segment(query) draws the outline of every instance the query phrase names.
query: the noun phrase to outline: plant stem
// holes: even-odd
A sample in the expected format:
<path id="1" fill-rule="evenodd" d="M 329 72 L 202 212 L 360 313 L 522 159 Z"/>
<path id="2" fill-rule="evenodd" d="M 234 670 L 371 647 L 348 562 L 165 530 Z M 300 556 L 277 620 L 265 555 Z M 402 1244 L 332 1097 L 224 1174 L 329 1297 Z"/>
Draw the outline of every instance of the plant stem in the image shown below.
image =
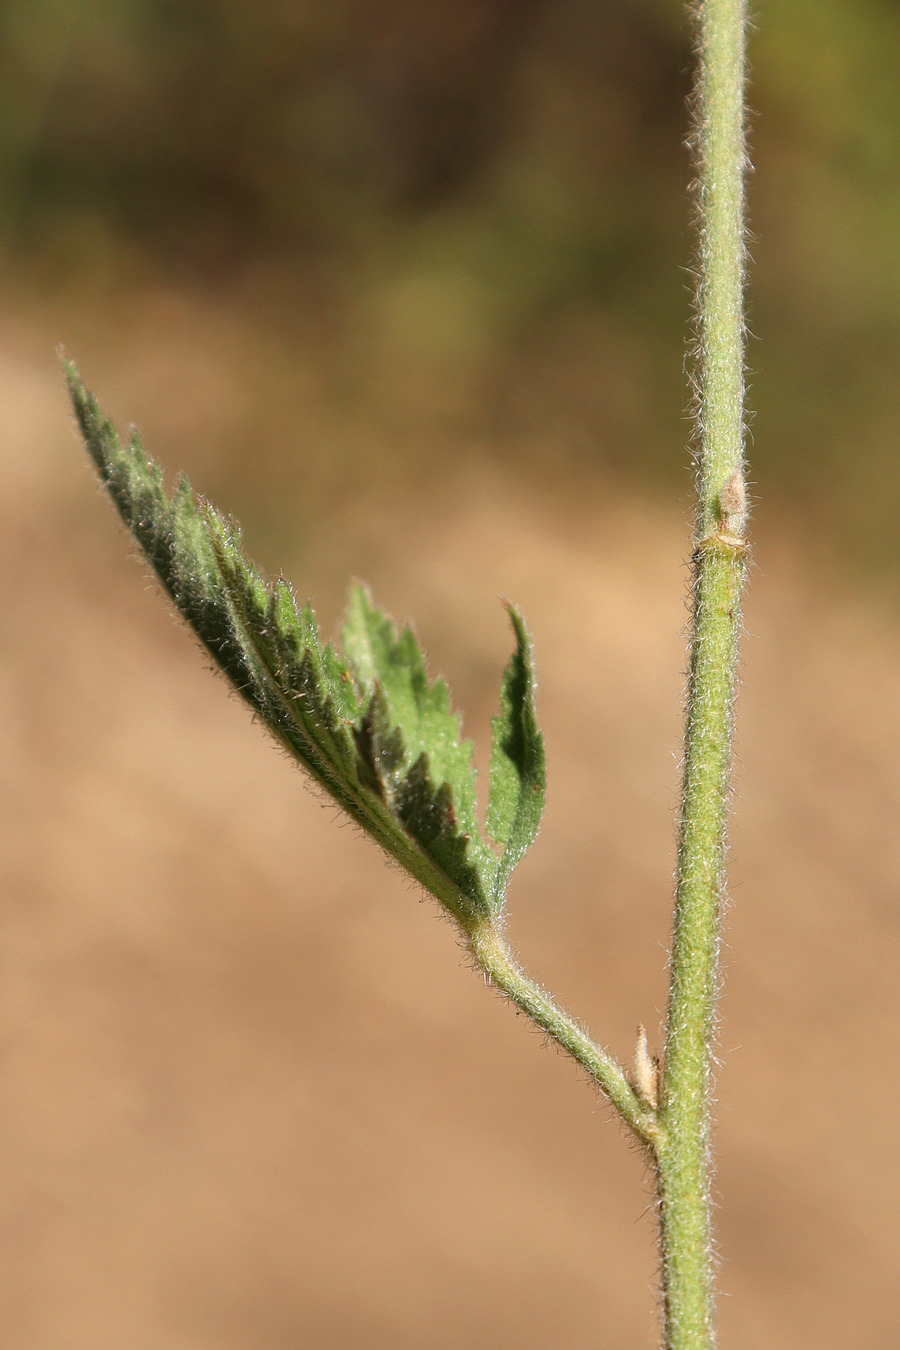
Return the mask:
<path id="1" fill-rule="evenodd" d="M 641 1141 L 656 1151 L 659 1147 L 661 1132 L 656 1110 L 637 1093 L 622 1068 L 565 1013 L 540 986 L 523 971 L 513 958 L 499 922 L 495 920 L 479 920 L 468 925 L 465 930 L 474 959 L 491 981 L 586 1070 Z"/>
<path id="2" fill-rule="evenodd" d="M 709 1209 L 709 1092 L 720 919 L 724 882 L 724 849 L 741 590 L 746 551 L 743 469 L 744 57 L 746 18 L 744 0 L 702 0 L 699 9 L 699 193 L 701 240 L 698 300 L 699 354 L 698 423 L 699 427 L 697 532 L 693 560 L 693 607 L 673 944 L 664 1078 L 660 1115 L 664 1129 L 657 1152 L 666 1350 L 707 1350 L 714 1345 Z"/>

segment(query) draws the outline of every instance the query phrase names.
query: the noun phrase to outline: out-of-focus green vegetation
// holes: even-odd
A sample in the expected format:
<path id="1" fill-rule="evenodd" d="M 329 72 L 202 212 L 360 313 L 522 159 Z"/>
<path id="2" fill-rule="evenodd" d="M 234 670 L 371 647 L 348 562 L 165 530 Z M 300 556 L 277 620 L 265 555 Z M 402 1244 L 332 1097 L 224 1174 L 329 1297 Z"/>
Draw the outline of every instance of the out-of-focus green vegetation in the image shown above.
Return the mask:
<path id="1" fill-rule="evenodd" d="M 425 435 L 438 424 L 469 429 L 501 455 L 529 440 L 548 445 L 570 473 L 589 461 L 638 475 L 683 476 L 687 435 L 682 351 L 689 316 L 690 212 L 685 200 L 689 29 L 679 0 L 289 0 L 7 0 L 0 11 L 0 243 L 6 283 L 46 296 L 92 284 L 100 270 L 127 281 L 151 273 L 173 285 L 233 295 L 250 317 L 323 372 L 333 396 Z M 900 426 L 900 12 L 892 0 L 761 0 L 752 54 L 754 103 L 750 327 L 765 340 L 752 344 L 753 478 L 858 558 L 895 568 L 892 526 L 900 489 L 894 446 Z"/>

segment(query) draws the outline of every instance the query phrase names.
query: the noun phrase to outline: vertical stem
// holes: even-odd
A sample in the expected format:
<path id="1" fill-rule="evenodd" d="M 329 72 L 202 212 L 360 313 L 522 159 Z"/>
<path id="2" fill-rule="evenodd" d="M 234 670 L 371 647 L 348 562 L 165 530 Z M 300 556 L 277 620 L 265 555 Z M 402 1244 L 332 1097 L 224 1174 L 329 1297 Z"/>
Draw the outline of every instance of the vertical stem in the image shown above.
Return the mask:
<path id="1" fill-rule="evenodd" d="M 709 1091 L 721 902 L 724 884 L 724 839 L 729 775 L 740 597 L 746 548 L 743 467 L 744 50 L 745 0 L 701 0 L 699 7 L 699 94 L 700 228 L 698 419 L 699 431 L 697 532 L 693 561 L 693 609 L 671 979 L 661 1117 L 664 1133 L 657 1155 L 667 1350 L 710 1350 L 714 1343 L 709 1210 Z"/>

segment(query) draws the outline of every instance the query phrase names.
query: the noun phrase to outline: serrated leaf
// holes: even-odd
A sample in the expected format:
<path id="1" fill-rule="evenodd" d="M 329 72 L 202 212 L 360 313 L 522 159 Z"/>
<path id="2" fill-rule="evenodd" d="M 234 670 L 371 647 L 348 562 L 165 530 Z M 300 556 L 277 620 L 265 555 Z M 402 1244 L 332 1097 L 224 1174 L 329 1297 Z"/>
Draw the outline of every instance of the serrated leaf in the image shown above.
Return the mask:
<path id="1" fill-rule="evenodd" d="M 123 448 L 113 424 L 103 417 L 95 400 L 82 386 L 74 366 L 67 362 L 67 373 L 74 410 L 89 452 L 124 521 L 133 534 L 170 596 L 235 686 L 257 707 L 251 675 L 233 630 L 227 600 L 218 581 L 216 558 L 186 479 L 180 479 L 171 501 L 166 495 L 159 466 L 145 455 L 137 433 L 133 433 L 127 447 Z"/>
<path id="2" fill-rule="evenodd" d="M 364 587 L 357 586 L 352 590 L 342 635 L 342 647 L 362 691 L 368 696 L 378 686 L 383 692 L 391 723 L 401 729 L 409 765 L 426 752 L 434 778 L 449 782 L 460 827 L 477 837 L 476 801 L 471 741 L 461 739 L 460 717 L 451 711 L 447 686 L 441 678 L 430 684 L 423 656 L 409 627 L 398 636 L 391 621 L 374 607 Z"/>
<path id="3" fill-rule="evenodd" d="M 438 810 L 442 811 L 443 826 L 428 846 L 440 852 L 443 866 L 449 867 L 454 880 L 482 906 L 489 907 L 497 861 L 481 838 L 476 811 L 475 779 L 471 742 L 461 737 L 460 717 L 451 710 L 447 686 L 441 678 L 430 683 L 423 656 L 411 630 L 407 627 L 399 636 L 390 620 L 376 609 L 363 586 L 352 590 L 341 644 L 361 690 L 390 727 L 399 729 L 403 754 L 384 780 L 383 789 L 391 794 L 408 830 L 421 842 L 428 836 Z"/>
<path id="4" fill-rule="evenodd" d="M 289 587 L 282 579 L 270 586 L 251 565 L 242 552 L 239 532 L 207 505 L 201 510 L 212 544 L 235 635 L 253 677 L 257 700 L 267 726 L 352 815 L 358 812 L 348 788 L 356 775 L 356 755 L 351 732 L 352 719 L 360 713 L 352 680 L 344 665 L 330 649 L 321 651 L 316 621 L 308 605 L 299 611 Z"/>
<path id="5" fill-rule="evenodd" d="M 534 702 L 535 684 L 530 640 L 523 619 L 511 605 L 507 607 L 516 638 L 516 649 L 505 670 L 502 685 L 500 714 L 492 719 L 493 737 L 488 811 L 486 822 L 487 833 L 502 849 L 495 885 L 495 895 L 502 899 L 511 873 L 536 836 L 542 815 L 545 795 L 545 764 L 543 738 L 538 727 Z"/>
<path id="6" fill-rule="evenodd" d="M 429 681 L 422 652 L 409 628 L 399 635 L 360 587 L 351 594 L 342 654 L 321 642 L 313 610 L 298 607 L 286 581 L 268 582 L 245 556 L 238 528 L 196 497 L 183 477 L 168 498 L 159 467 L 146 456 L 135 433 L 125 448 L 72 366 L 66 365 L 75 412 L 90 453 L 123 518 L 177 606 L 226 675 L 278 739 L 351 816 L 464 924 L 499 913 L 510 870 L 534 835 L 535 754 L 541 740 L 534 727 L 530 658 L 521 620 L 513 615 L 520 646 L 507 671 L 492 764 L 489 824 L 505 851 L 500 862 L 482 840 L 477 821 L 471 742 L 464 741 L 443 680 Z"/>

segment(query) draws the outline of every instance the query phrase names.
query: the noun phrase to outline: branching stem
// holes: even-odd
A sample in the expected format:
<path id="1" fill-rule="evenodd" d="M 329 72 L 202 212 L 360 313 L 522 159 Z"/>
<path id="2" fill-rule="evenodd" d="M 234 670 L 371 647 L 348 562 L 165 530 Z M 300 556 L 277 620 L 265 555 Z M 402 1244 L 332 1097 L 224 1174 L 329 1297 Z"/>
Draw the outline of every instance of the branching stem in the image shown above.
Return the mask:
<path id="1" fill-rule="evenodd" d="M 145 455 L 136 435 L 124 447 L 69 363 L 72 401 L 91 455 L 122 516 L 177 606 L 234 685 L 272 732 L 335 800 L 452 913 L 484 975 L 585 1070 L 647 1149 L 658 1185 L 667 1350 L 713 1350 L 709 1199 L 709 1095 L 740 597 L 746 556 L 743 463 L 744 50 L 747 0 L 698 0 L 700 58 L 698 88 L 701 246 L 698 303 L 698 506 L 693 561 L 693 610 L 671 976 L 663 1080 L 640 1028 L 633 1073 L 629 1075 L 516 964 L 504 935 L 503 896 L 508 875 L 536 836 L 544 797 L 544 751 L 534 709 L 534 676 L 528 635 L 520 615 L 510 610 L 517 645 L 503 678 L 500 715 L 495 720 L 486 827 L 499 855 L 478 834 L 471 755 L 442 681 L 431 682 L 411 631 L 399 635 L 362 590 L 354 592 L 341 654 L 321 642 L 311 609 L 298 609 L 285 583 L 268 584 L 241 551 L 239 531 L 195 499 L 186 481 L 169 498 L 159 466 Z"/>
<path id="2" fill-rule="evenodd" d="M 720 920 L 724 883 L 724 844 L 730 766 L 740 601 L 745 561 L 743 286 L 744 258 L 744 98 L 745 0 L 702 0 L 699 9 L 698 147 L 701 241 L 698 298 L 698 503 L 693 560 L 693 604 L 673 944 L 664 1072 L 659 1109 L 639 1092 L 619 1065 L 584 1033 L 514 962 L 498 921 L 484 921 L 466 928 L 476 961 L 495 984 L 584 1067 L 647 1148 L 654 1163 L 658 1187 L 666 1350 L 712 1350 L 714 1343 L 710 1218 L 709 1098 Z"/>
<path id="3" fill-rule="evenodd" d="M 470 948 L 479 966 L 496 986 L 584 1068 L 642 1142 L 655 1151 L 660 1145 L 662 1133 L 656 1111 L 639 1095 L 620 1066 L 515 962 L 499 922 L 486 920 L 470 924 L 466 930 Z"/>

